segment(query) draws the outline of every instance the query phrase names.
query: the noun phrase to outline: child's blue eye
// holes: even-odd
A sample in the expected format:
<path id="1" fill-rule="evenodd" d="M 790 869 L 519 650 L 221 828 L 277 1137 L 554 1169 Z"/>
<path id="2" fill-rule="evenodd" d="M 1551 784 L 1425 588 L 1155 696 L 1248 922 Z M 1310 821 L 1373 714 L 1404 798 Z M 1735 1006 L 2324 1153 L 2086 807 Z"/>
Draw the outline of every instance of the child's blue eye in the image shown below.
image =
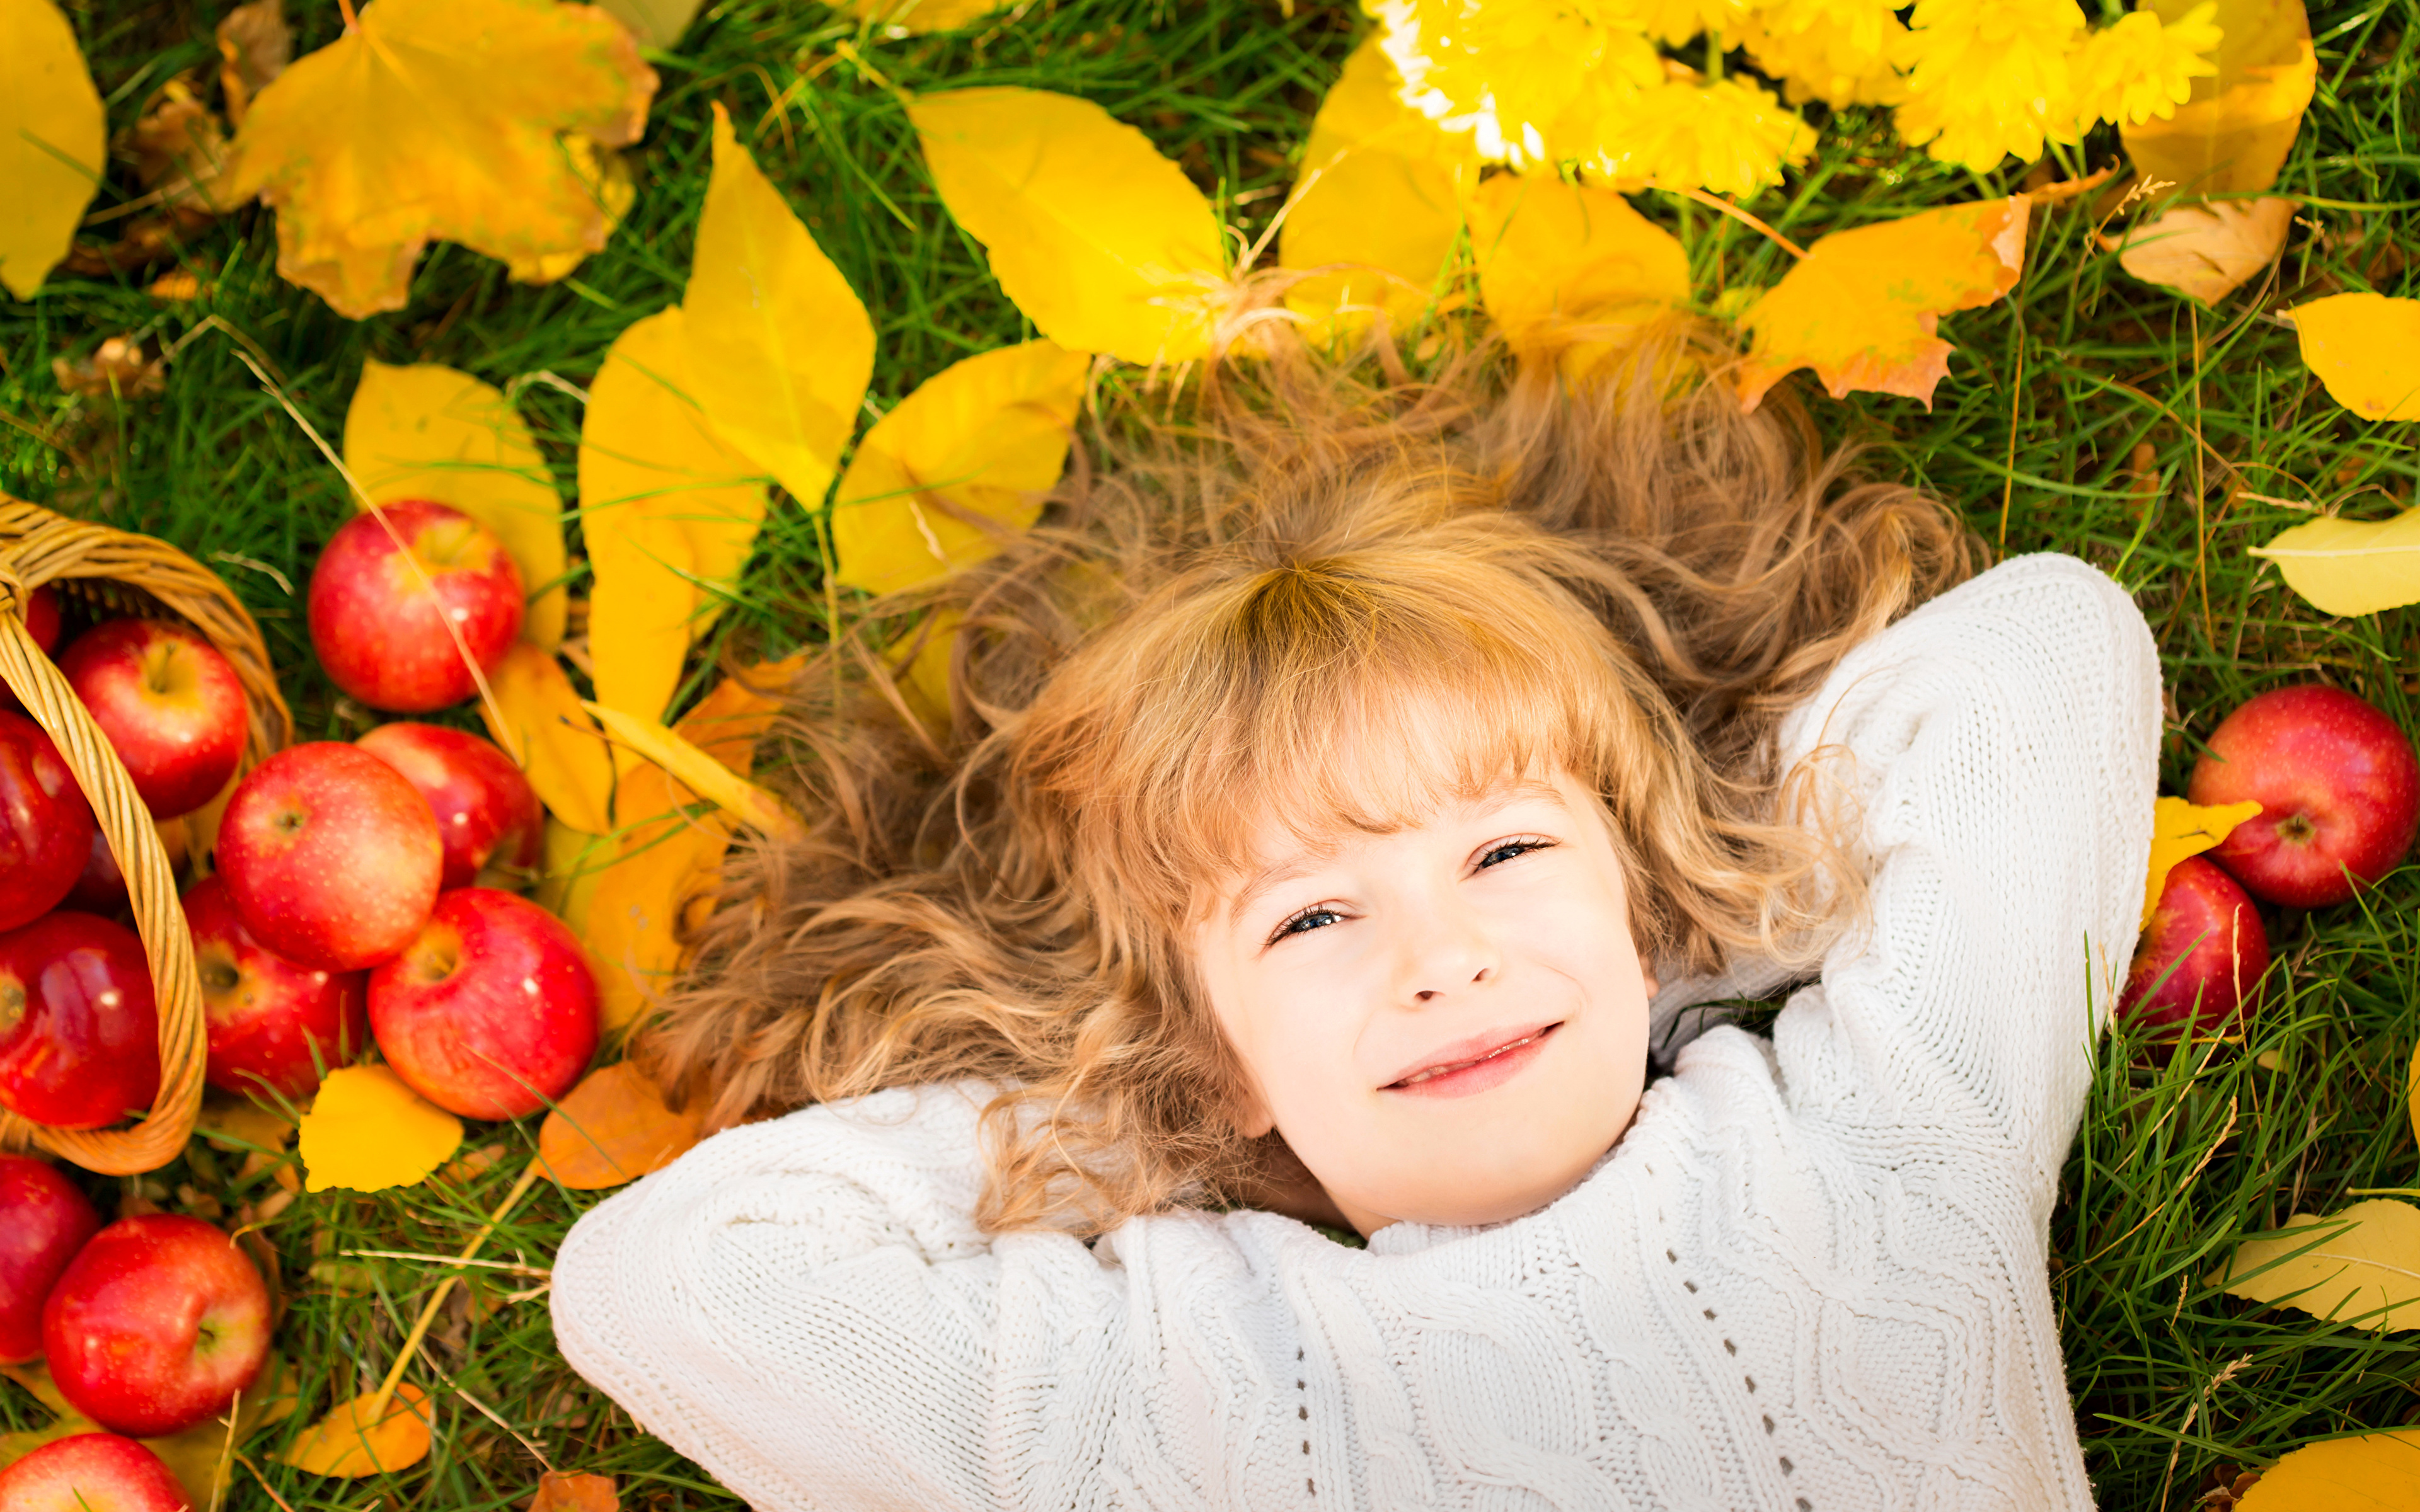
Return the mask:
<path id="1" fill-rule="evenodd" d="M 1272 941 L 1310 931 L 1298 930 L 1295 926 L 1321 918 L 1342 918 L 1334 910 L 1324 907 L 1314 907 L 1295 915 L 1283 922 L 1272 937 Z"/>
<path id="2" fill-rule="evenodd" d="M 1509 853 L 1514 856 L 1533 851 L 1550 847 L 1555 842 L 1539 840 L 1525 840 L 1507 842 L 1492 849 L 1483 856 L 1481 862 L 1482 868 L 1488 866 L 1493 858 Z"/>
<path id="3" fill-rule="evenodd" d="M 1271 943 L 1324 926 L 1310 922 L 1321 918 L 1335 919 L 1342 917 L 1334 910 L 1324 906 L 1315 906 L 1294 915 L 1282 922 L 1269 939 Z M 1557 842 L 1542 840 L 1526 839 L 1506 842 L 1491 849 L 1482 856 L 1480 865 L 1483 869 L 1494 863 L 1497 856 L 1513 857 L 1529 852 L 1552 847 Z M 1297 925 L 1309 925 L 1298 929 Z"/>

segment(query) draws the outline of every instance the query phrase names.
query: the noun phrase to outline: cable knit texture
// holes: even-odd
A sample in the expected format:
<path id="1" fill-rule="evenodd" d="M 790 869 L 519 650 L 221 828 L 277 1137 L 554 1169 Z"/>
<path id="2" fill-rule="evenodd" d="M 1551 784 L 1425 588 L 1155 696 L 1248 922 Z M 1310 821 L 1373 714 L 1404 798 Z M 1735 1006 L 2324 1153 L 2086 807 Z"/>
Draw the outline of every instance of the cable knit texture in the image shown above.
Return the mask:
<path id="1" fill-rule="evenodd" d="M 1646 1093 L 1631 1130 L 1578 1186 L 1538 1212 L 1481 1229 L 1389 1226 L 1359 1251 L 1264 1211 L 1139 1218 L 1090 1245 L 1066 1236 L 977 1231 L 979 1085 L 895 1090 L 724 1133 L 598 1207 L 574 1227 L 554 1268 L 553 1318 L 565 1356 L 638 1420 L 766 1512 L 798 1508 L 1538 1509 L 1774 1508 L 1786 1512 L 2089 1507 L 2046 1277 L 2047 1218 L 2086 1089 L 2093 1043 L 2126 964 L 2144 891 L 2160 728 L 2159 664 L 2146 624 L 2122 590 L 2075 559 L 2035 555 L 1990 570 L 1856 648 L 1782 729 L 1785 756 L 1830 744 L 1851 751 L 1872 872 L 1872 928 L 1832 948 L 1819 980 L 1791 995 L 1769 1041 L 1723 1025 L 1698 1034 Z M 1674 983 L 1657 1011 L 1779 978 L 1752 961 L 1719 980 Z"/>

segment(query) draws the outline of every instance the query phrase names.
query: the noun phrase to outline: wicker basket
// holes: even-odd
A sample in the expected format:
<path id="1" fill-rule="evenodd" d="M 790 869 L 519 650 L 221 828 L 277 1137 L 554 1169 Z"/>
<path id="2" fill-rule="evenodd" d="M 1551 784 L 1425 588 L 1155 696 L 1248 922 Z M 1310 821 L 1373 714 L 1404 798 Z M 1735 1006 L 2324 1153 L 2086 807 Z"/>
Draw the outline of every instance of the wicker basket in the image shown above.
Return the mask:
<path id="1" fill-rule="evenodd" d="M 218 577 L 162 541 L 73 519 L 0 494 L 0 677 L 51 738 L 86 795 L 122 872 L 156 988 L 162 1074 L 159 1093 L 147 1118 L 130 1128 L 85 1131 L 58 1130 L 0 1112 L 0 1149 L 37 1145 L 98 1173 L 119 1175 L 157 1169 L 178 1156 L 192 1132 L 203 1090 L 207 1041 L 201 992 L 189 934 L 167 855 L 131 779 L 67 681 L 37 647 L 23 623 L 23 605 L 32 589 L 51 583 L 65 596 L 110 613 L 178 618 L 209 639 L 230 660 L 246 694 L 252 718 L 240 768 L 246 770 L 290 740 L 291 725 L 255 621 Z"/>

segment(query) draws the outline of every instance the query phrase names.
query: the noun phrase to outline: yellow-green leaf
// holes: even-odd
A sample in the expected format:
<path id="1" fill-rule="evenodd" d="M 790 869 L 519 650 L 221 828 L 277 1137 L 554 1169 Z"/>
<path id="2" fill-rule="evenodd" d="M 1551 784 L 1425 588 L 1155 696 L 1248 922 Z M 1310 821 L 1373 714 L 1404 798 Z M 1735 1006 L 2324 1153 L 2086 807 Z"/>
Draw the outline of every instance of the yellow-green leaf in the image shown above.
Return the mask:
<path id="1" fill-rule="evenodd" d="M 2420 1504 L 2420 1430 L 2407 1429 L 2326 1441 L 2304 1446 L 2284 1456 L 2233 1505 L 2241 1512 L 2407 1512 Z"/>
<path id="2" fill-rule="evenodd" d="M 2420 1208 L 2395 1199 L 2376 1198 L 2358 1203 L 2324 1219 L 2305 1214 L 2295 1214 L 2278 1237 L 2240 1243 L 2223 1278 L 2227 1293 L 2259 1303 L 2290 1307 L 2328 1319 L 2344 1319 L 2381 1333 L 2420 1328 Z M 2315 1242 L 2317 1247 L 2255 1277 L 2247 1273 Z"/>
<path id="3" fill-rule="evenodd" d="M 998 85 L 923 95 L 908 108 L 937 190 L 957 224 L 983 244 L 1001 287 L 1044 335 L 1073 351 L 1106 352 L 1138 363 L 1187 362 L 1207 354 L 1217 314 L 1225 301 L 1226 257 L 1219 226 L 1203 194 L 1140 132 L 1087 100 L 1045 91 Z"/>
<path id="4" fill-rule="evenodd" d="M 566 568 L 561 501 L 526 425 L 499 390 L 458 370 L 438 364 L 394 366 L 367 358 L 346 417 L 342 446 L 346 466 L 372 500 L 381 504 L 414 498 L 443 502 L 473 517 L 494 531 L 515 561 L 532 597 L 522 638 L 551 649 L 562 640 L 566 597 L 560 583 Z"/>
<path id="5" fill-rule="evenodd" d="M 2420 419 L 2420 300 L 2361 292 L 2336 295 L 2292 307 L 2289 313 L 2298 332 L 2303 360 L 2338 403 L 2367 420 L 2407 421 Z"/>
<path id="6" fill-rule="evenodd" d="M 462 1127 L 457 1117 L 419 1097 L 383 1064 L 332 1070 L 323 1080 L 310 1110 L 301 1118 L 299 1149 L 306 1170 L 305 1190 L 316 1192 L 340 1188 L 367 1192 L 416 1184 L 452 1155 L 462 1140 Z"/>
<path id="7" fill-rule="evenodd" d="M 701 1115 L 696 1106 L 675 1113 L 667 1105 L 660 1088 L 632 1063 L 624 1060 L 590 1072 L 551 1110 L 539 1132 L 538 1155 L 551 1180 L 573 1190 L 599 1190 L 623 1184 L 668 1165 L 698 1141 Z"/>
<path id="8" fill-rule="evenodd" d="M 71 244 L 73 233 L 99 184 L 106 149 L 105 115 L 67 17 L 51 0 L 0 0 L 0 282 L 20 299 L 30 299 Z"/>
<path id="9" fill-rule="evenodd" d="M 689 396 L 705 411 L 720 440 L 752 460 L 808 508 L 820 506 L 854 424 L 873 366 L 874 331 L 861 302 L 737 138 L 722 105 L 714 104 L 713 167 L 699 224 L 680 328 L 686 345 Z"/>
<path id="10" fill-rule="evenodd" d="M 754 465 L 721 441 L 692 398 L 682 309 L 675 307 L 632 324 L 615 340 L 591 387 L 577 457 L 584 538 L 594 579 L 589 614 L 589 645 L 598 702 L 647 719 L 659 718 L 675 689 L 690 644 L 711 622 L 745 563 L 768 501 Z"/>
<path id="11" fill-rule="evenodd" d="M 2381 521 L 2355 521 L 2325 517 L 2285 531 L 2263 547 L 2250 548 L 2250 554 L 2274 561 L 2288 585 L 2324 613 L 2344 616 L 2366 614 L 2420 602 L 2420 507 Z"/>
<path id="12" fill-rule="evenodd" d="M 2190 100 L 2168 118 L 2120 124 L 2120 138 L 2139 173 L 2195 193 L 2264 191 L 2274 183 L 2315 88 L 2317 62 L 2303 0 L 2217 0 L 2215 23 L 2222 30 L 2215 75 L 2193 78 Z M 2180 21 L 2204 0 L 2147 0 L 2164 23 Z"/>
<path id="13" fill-rule="evenodd" d="M 2180 861 L 2216 847 L 2227 838 L 2235 827 L 2260 813 L 2263 806 L 2254 801 L 2210 807 L 2196 806 L 2179 796 L 2160 796 L 2155 803 L 2155 830 L 2150 849 L 2148 884 L 2138 930 L 2149 927 L 2169 873 Z"/>
<path id="14" fill-rule="evenodd" d="M 614 772 L 608 748 L 554 656 L 525 641 L 513 647 L 489 677 L 501 725 L 483 701 L 482 713 L 492 739 L 520 764 L 541 803 L 565 825 L 590 834 L 606 834 L 613 828 L 610 806 Z"/>
<path id="15" fill-rule="evenodd" d="M 1677 239 L 1641 215 L 1616 191 L 1571 184 L 1544 176 L 1502 176 L 1480 184 L 1471 207 L 1471 238 L 1483 307 L 1514 351 L 1562 347 L 1565 373 L 1576 377 L 1622 340 L 1622 332 L 1685 305 L 1690 296 L 1686 255 Z M 1591 328 L 1610 329 L 1575 343 L 1571 333 Z"/>
<path id="16" fill-rule="evenodd" d="M 375 1391 L 347 1401 L 307 1429 L 279 1458 L 285 1463 L 319 1475 L 352 1478 L 406 1469 L 426 1458 L 431 1444 L 430 1410 L 424 1391 L 410 1382 L 401 1382 L 381 1409 Z"/>
<path id="17" fill-rule="evenodd" d="M 600 7 L 624 23 L 643 45 L 659 49 L 669 48 L 680 38 L 699 8 L 703 0 L 597 0 Z"/>
<path id="18" fill-rule="evenodd" d="M 874 425 L 862 439 L 837 493 L 831 525 L 839 582 L 881 594 L 933 580 L 998 552 L 1000 533 L 1022 532 L 1040 513 L 1040 495 L 1059 481 L 1090 360 L 1047 341 L 1038 341 L 965 358 L 927 380 Z"/>

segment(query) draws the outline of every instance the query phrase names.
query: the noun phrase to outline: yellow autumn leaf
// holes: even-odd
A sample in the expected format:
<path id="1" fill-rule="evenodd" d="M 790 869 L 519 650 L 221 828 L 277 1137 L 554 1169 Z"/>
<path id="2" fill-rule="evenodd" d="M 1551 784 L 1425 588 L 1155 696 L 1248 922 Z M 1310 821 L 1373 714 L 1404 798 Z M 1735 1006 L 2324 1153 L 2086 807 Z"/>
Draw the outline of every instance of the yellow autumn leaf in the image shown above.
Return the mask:
<path id="1" fill-rule="evenodd" d="M 546 820 L 542 846 L 542 874 L 533 893 L 534 901 L 555 914 L 577 934 L 584 934 L 588 910 L 601 874 L 617 851 L 608 839 L 571 827 L 551 815 Z"/>
<path id="2" fill-rule="evenodd" d="M 177 1433 L 135 1440 L 161 1458 L 196 1507 L 205 1507 L 223 1498 L 234 1465 L 228 1450 L 261 1427 L 283 1419 L 295 1410 L 295 1381 L 281 1352 L 270 1350 L 257 1376 L 238 1400 L 232 1434 L 224 1415 L 210 1418 Z M 54 1416 L 43 1427 L 0 1435 L 0 1468 L 5 1468 L 42 1445 L 71 1435 L 108 1431 L 75 1410 L 58 1389 L 44 1363 L 39 1359 L 23 1365 L 0 1365 L 0 1375 L 21 1386 Z"/>
<path id="3" fill-rule="evenodd" d="M 2103 249 L 2118 251 L 2120 265 L 2134 278 L 2176 290 L 2212 305 L 2273 262 L 2288 237 L 2298 202 L 2275 195 L 2248 201 L 2218 201 L 2178 205 L 2154 220 L 2132 227 L 2120 238 L 2102 237 Z"/>
<path id="4" fill-rule="evenodd" d="M 570 827 L 592 834 L 610 833 L 613 765 L 605 743 L 560 665 L 550 654 L 526 641 L 514 646 L 489 675 L 490 688 L 504 725 L 482 701 L 482 712 L 491 738 L 519 762 L 547 810 Z"/>
<path id="5" fill-rule="evenodd" d="M 952 644 L 964 619 L 963 610 L 945 605 L 927 616 L 886 650 L 888 667 L 911 712 L 936 735 L 951 727 L 951 709 L 948 681 Z"/>
<path id="6" fill-rule="evenodd" d="M 737 774 L 671 729 L 591 702 L 582 705 L 613 737 L 740 822 L 785 838 L 800 832 L 799 822 L 776 796 Z"/>
<path id="7" fill-rule="evenodd" d="M 1306 335 L 1314 342 L 1357 333 L 1380 312 L 1397 329 L 1420 317 L 1463 229 L 1462 196 L 1478 177 L 1479 160 L 1471 132 L 1449 132 L 1400 101 L 1401 76 L 1383 49 L 1384 32 L 1376 32 L 1353 52 L 1314 117 L 1302 153 L 1296 185 L 1280 231 L 1279 266 L 1296 270 L 1350 265 L 1306 278 L 1287 290 L 1286 306 L 1307 318 Z"/>
<path id="8" fill-rule="evenodd" d="M 2416 1044 L 2407 1081 L 2407 1114 L 2415 1134 L 2415 1138 L 2420 1138 L 2420 1044 Z"/>
<path id="9" fill-rule="evenodd" d="M 2322 612 L 2342 616 L 2366 614 L 2420 602 L 2420 508 L 2412 508 L 2383 521 L 2355 521 L 2325 517 L 2285 531 L 2262 547 L 2248 548 L 2251 555 L 2274 561 L 2288 584 Z"/>
<path id="10" fill-rule="evenodd" d="M 296 1132 L 296 1123 L 248 1095 L 234 1094 L 214 1088 L 206 1092 L 195 1123 L 195 1134 L 209 1138 L 222 1149 L 271 1150 L 281 1150 Z"/>
<path id="11" fill-rule="evenodd" d="M 430 1412 L 425 1392 L 410 1382 L 402 1382 L 381 1407 L 375 1390 L 345 1402 L 311 1427 L 278 1458 L 284 1463 L 320 1475 L 353 1478 L 405 1469 L 426 1458 L 431 1443 Z"/>
<path id="12" fill-rule="evenodd" d="M 30 299 L 70 249 L 74 231 L 100 182 L 106 149 L 105 113 L 66 15 L 49 0 L 0 0 L 0 280 L 18 299 Z"/>
<path id="13" fill-rule="evenodd" d="M 312 1192 L 341 1188 L 368 1192 L 416 1184 L 451 1156 L 462 1140 L 462 1127 L 457 1117 L 419 1097 L 384 1064 L 334 1069 L 323 1079 L 310 1110 L 302 1116 L 298 1145 L 306 1171 L 305 1189 Z"/>
<path id="14" fill-rule="evenodd" d="M 679 39 L 700 8 L 703 0 L 597 0 L 600 8 L 622 22 L 644 46 L 659 49 L 669 48 Z"/>
<path id="15" fill-rule="evenodd" d="M 2284 1456 L 2233 1505 L 2241 1512 L 2405 1512 L 2420 1504 L 2420 1430 L 2408 1429 L 2332 1440 L 2306 1445 Z"/>
<path id="16" fill-rule="evenodd" d="M 551 651 L 562 640 L 566 600 L 561 582 L 566 569 L 561 500 L 525 424 L 499 390 L 463 372 L 439 364 L 391 365 L 367 358 L 344 423 L 343 454 L 346 467 L 376 503 L 418 498 L 447 503 L 494 530 L 520 569 L 530 599 L 522 637 Z"/>
<path id="17" fill-rule="evenodd" d="M 2376 1198 L 2357 1203 L 2326 1218 L 2296 1213 L 2277 1237 L 2240 1243 L 2222 1279 L 2228 1293 L 2254 1302 L 2295 1308 L 2324 1319 L 2343 1319 L 2381 1333 L 2420 1328 L 2420 1208 L 2395 1199 Z M 2307 1251 L 2255 1277 L 2247 1273 L 2308 1247 Z"/>
<path id="18" fill-rule="evenodd" d="M 2367 420 L 2406 421 L 2420 419 L 2420 300 L 2391 298 L 2367 291 L 2336 295 L 2292 307 L 2288 313 L 2297 330 L 2303 360 L 2338 403 Z"/>
<path id="19" fill-rule="evenodd" d="M 1934 386 L 1947 375 L 1950 344 L 1935 335 L 1940 314 L 1990 304 L 2014 285 L 2022 270 L 2030 201 L 2021 195 L 1927 211 L 1824 237 L 1741 316 L 1754 342 L 1736 381 L 1744 403 L 1752 409 L 1778 378 L 1800 366 L 1811 366 L 1834 397 L 1860 390 L 1897 393 L 1930 405 Z"/>
<path id="20" fill-rule="evenodd" d="M 598 8 L 536 0 L 374 0 L 339 39 L 291 65 L 251 101 L 237 141 L 228 194 L 238 203 L 257 192 L 277 212 L 280 274 L 320 294 L 336 312 L 355 319 L 407 304 L 412 267 L 429 239 L 450 239 L 506 263 L 514 279 L 539 284 L 560 277 L 604 243 L 631 198 L 628 175 L 607 149 L 638 140 L 658 82 L 625 26 Z"/>
<path id="21" fill-rule="evenodd" d="M 659 718 L 676 688 L 690 643 L 710 624 L 748 557 L 768 503 L 757 468 L 721 441 L 692 398 L 682 309 L 675 307 L 632 324 L 615 340 L 591 387 L 577 455 L 583 534 L 594 579 L 587 632 L 598 702 L 646 719 Z"/>
<path id="22" fill-rule="evenodd" d="M 1571 184 L 1544 176 L 1501 176 L 1480 184 L 1470 212 L 1473 256 L 1478 267 L 1481 302 L 1490 319 L 1515 351 L 1559 346 L 1577 329 L 1635 327 L 1686 304 L 1690 297 L 1686 254 L 1676 238 L 1639 214 L 1617 191 Z M 1561 357 L 1567 376 L 1577 377 L 1621 341 L 1619 331 L 1570 345 Z"/>
<path id="23" fill-rule="evenodd" d="M 1181 363 L 1205 356 L 1225 287 L 1227 261 L 1219 226 L 1203 194 L 1140 132 L 1087 100 L 1040 90 L 999 85 L 926 94 L 908 106 L 936 188 L 955 222 L 984 246 L 1001 287 L 1046 337 L 1073 351 L 1105 352 L 1137 363 Z"/>
<path id="24" fill-rule="evenodd" d="M 861 302 L 738 141 L 720 102 L 714 104 L 713 167 L 698 228 L 679 330 L 686 346 L 689 397 L 706 413 L 720 440 L 750 458 L 810 509 L 821 504 L 856 419 L 872 369 L 876 337 Z"/>
<path id="25" fill-rule="evenodd" d="M 2150 848 L 2147 888 L 2138 930 L 2149 927 L 2168 876 L 2178 863 L 2222 844 L 2238 825 L 2259 814 L 2263 806 L 2254 801 L 2210 807 L 2195 806 L 2180 796 L 2159 796 L 2155 803 L 2155 830 Z"/>
<path id="26" fill-rule="evenodd" d="M 599 1190 L 626 1183 L 669 1164 L 698 1141 L 701 1114 L 695 1107 L 675 1113 L 667 1105 L 660 1088 L 634 1065 L 625 1060 L 593 1071 L 557 1103 L 539 1129 L 538 1156 L 551 1179 L 573 1190 Z"/>
<path id="27" fill-rule="evenodd" d="M 2263 191 L 2273 185 L 2314 91 L 2318 65 L 2303 0 L 2219 0 L 2214 20 L 2223 35 L 2213 59 L 2218 72 L 2191 80 L 2191 98 L 2168 118 L 2120 124 L 2120 137 L 2139 174 L 2199 194 Z M 2164 24 L 2180 21 L 2204 0 L 2147 0 Z"/>
<path id="28" fill-rule="evenodd" d="M 835 497 L 831 523 L 837 582 L 880 594 L 926 583 L 998 552 L 1001 533 L 1022 532 L 1041 511 L 1040 496 L 1059 480 L 1089 365 L 1088 358 L 1047 341 L 1035 341 L 963 359 L 927 380 L 866 432 Z"/>
<path id="29" fill-rule="evenodd" d="M 841 0 L 834 8 L 906 34 L 917 35 L 961 28 L 1000 9 L 1008 0 Z"/>

